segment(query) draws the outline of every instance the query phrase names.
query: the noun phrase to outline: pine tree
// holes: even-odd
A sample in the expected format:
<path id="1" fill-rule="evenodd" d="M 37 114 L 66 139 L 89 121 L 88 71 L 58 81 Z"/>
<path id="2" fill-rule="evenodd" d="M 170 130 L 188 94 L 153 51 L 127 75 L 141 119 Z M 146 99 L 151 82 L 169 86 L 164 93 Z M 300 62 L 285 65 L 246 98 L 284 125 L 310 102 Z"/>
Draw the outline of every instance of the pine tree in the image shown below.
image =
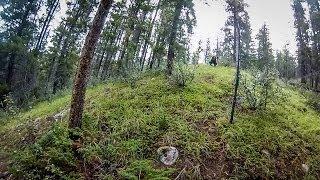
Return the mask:
<path id="1" fill-rule="evenodd" d="M 239 29 L 240 27 L 240 57 L 242 65 L 242 68 L 246 69 L 247 68 L 251 67 L 254 63 L 254 47 L 252 39 L 252 31 L 250 21 L 250 19 L 247 11 L 244 11 L 244 12 L 240 14 Z"/>
<path id="2" fill-rule="evenodd" d="M 209 37 L 207 40 L 205 52 L 205 58 L 204 56 L 205 60 L 205 64 L 209 64 L 207 63 L 209 62 L 211 57 L 212 57 L 211 50 L 212 52 L 211 47 L 211 43 Z"/>
<path id="3" fill-rule="evenodd" d="M 47 0 L 46 5 L 45 3 L 46 9 L 46 10 L 41 20 L 41 23 L 38 25 L 41 26 L 39 33 L 38 32 L 36 43 L 34 48 L 35 52 L 35 53 L 39 53 L 39 51 L 43 50 L 45 45 L 46 45 L 46 40 L 48 36 L 50 23 L 51 23 L 54 17 L 55 13 L 59 10 L 60 4 L 59 0 Z"/>
<path id="4" fill-rule="evenodd" d="M 272 87 L 273 72 L 274 66 L 275 65 L 272 47 L 269 36 L 269 30 L 266 24 L 263 24 L 263 25 L 259 31 L 256 38 L 258 42 L 257 55 L 257 61 L 258 59 L 257 66 L 258 68 L 261 72 L 261 82 L 263 90 L 263 94 L 264 98 L 263 100 L 264 108 L 266 108 L 270 95 L 270 91 Z"/>
<path id="5" fill-rule="evenodd" d="M 294 11 L 295 25 L 297 32 L 296 36 L 298 48 L 298 58 L 299 70 L 299 74 L 301 78 L 301 83 L 303 84 L 307 84 L 307 78 L 306 76 L 311 73 L 311 66 L 312 68 L 311 59 L 311 50 L 309 46 L 310 40 L 309 33 L 308 35 L 309 27 L 305 15 L 305 11 L 303 7 L 302 2 L 301 0 L 294 0 L 292 7 Z"/>
<path id="6" fill-rule="evenodd" d="M 74 73 L 76 59 L 78 58 L 79 49 L 81 37 L 86 33 L 89 26 L 90 16 L 93 10 L 96 5 L 96 0 L 87 0 L 83 1 L 79 1 L 73 2 L 68 3 L 68 10 L 66 13 L 67 17 L 63 19 L 55 31 L 52 41 L 53 46 L 49 48 L 50 64 L 47 70 L 47 74 L 46 88 L 47 94 L 55 93 L 59 90 L 63 89 L 67 87 L 71 84 L 71 78 Z"/>
<path id="7" fill-rule="evenodd" d="M 221 30 L 224 32 L 224 39 L 222 43 L 222 63 L 226 65 L 230 65 L 233 64 L 233 45 L 233 38 L 234 38 L 232 34 L 232 29 L 228 26 L 227 26 Z"/>
<path id="8" fill-rule="evenodd" d="M 198 42 L 198 46 L 196 51 L 194 52 L 192 58 L 192 62 L 190 62 L 194 65 L 200 64 L 199 63 L 200 60 L 201 54 L 203 51 L 202 45 L 202 41 L 200 39 Z"/>
<path id="9" fill-rule="evenodd" d="M 281 51 L 277 51 L 276 56 L 276 66 L 275 66 L 279 74 L 279 77 L 287 82 L 289 80 L 293 78 L 295 78 L 296 74 L 295 72 L 296 70 L 296 65 L 294 56 L 290 53 L 287 47 L 289 45 L 286 45 Z"/>
<path id="10" fill-rule="evenodd" d="M 307 0 L 308 8 L 309 6 L 310 25 L 311 33 L 310 38 L 312 42 L 311 43 L 312 48 L 311 49 L 312 62 L 311 63 L 311 71 L 315 74 L 310 77 L 311 85 L 315 90 L 319 90 L 320 77 L 320 73 L 316 73 L 320 71 L 320 6 L 320 2 L 317 0 Z"/>
<path id="11" fill-rule="evenodd" d="M 229 12 L 233 14 L 233 18 L 234 34 L 233 38 L 234 42 L 234 51 L 233 49 L 234 61 L 237 63 L 236 70 L 235 85 L 233 99 L 232 108 L 231 110 L 230 123 L 233 123 L 234 121 L 235 109 L 237 101 L 238 91 L 239 86 L 240 82 L 240 58 L 239 60 L 240 54 L 240 36 L 239 17 L 239 13 L 244 11 L 245 5 L 243 1 L 241 0 L 227 0 L 227 12 Z"/>
<path id="12" fill-rule="evenodd" d="M 156 20 L 156 19 L 158 16 L 162 2 L 163 1 L 159 0 L 157 3 L 156 8 L 155 6 L 155 11 L 153 16 L 150 17 L 153 18 L 149 20 L 151 20 L 148 28 L 147 33 L 145 37 L 145 41 L 143 46 L 141 55 L 140 60 L 140 65 L 142 71 L 144 68 L 145 63 L 146 59 L 147 51 L 148 48 L 151 43 L 151 40 L 152 34 L 154 31 Z M 149 65 L 152 68 L 154 62 L 150 62 Z M 150 64 L 151 63 L 153 64 Z"/>
<path id="13" fill-rule="evenodd" d="M 167 75 L 171 75 L 173 70 L 173 66 L 175 55 L 175 43 L 177 35 L 179 19 L 182 9 L 184 5 L 184 0 L 177 0 L 179 1 L 174 1 L 176 2 L 175 7 L 174 14 L 172 22 L 172 26 L 170 31 L 170 35 L 168 40 L 169 44 L 168 50 L 167 61 Z"/>
<path id="14" fill-rule="evenodd" d="M 256 38 L 258 42 L 257 54 L 258 62 L 258 68 L 262 71 L 266 69 L 267 68 L 272 68 L 274 65 L 274 59 L 273 54 L 272 45 L 270 41 L 269 34 L 269 30 L 266 24 L 264 24 L 259 31 Z"/>
<path id="15" fill-rule="evenodd" d="M 81 122 L 85 97 L 86 87 L 87 80 L 90 69 L 91 62 L 95 49 L 97 43 L 104 24 L 109 10 L 113 2 L 112 0 L 101 0 L 100 4 L 93 20 L 92 25 L 89 32 L 86 37 L 84 45 L 82 49 L 80 58 L 79 62 L 79 66 L 76 75 L 73 89 L 69 121 L 69 128 L 81 128 Z"/>
<path id="16" fill-rule="evenodd" d="M 0 65 L 0 69 L 3 70 L 2 77 L 0 77 L 0 84 L 5 87 L 12 95 L 12 97 L 18 105 L 23 105 L 32 94 L 32 92 L 36 86 L 36 70 L 35 61 L 30 51 L 34 39 L 33 38 L 37 29 L 36 30 L 35 17 L 37 16 L 41 2 L 37 0 L 13 0 L 7 2 L 7 3 L 0 15 L 3 22 L 4 22 L 3 31 L 1 35 L 0 54 L 1 60 Z M 5 94 L 0 94 L 1 96 Z"/>
<path id="17" fill-rule="evenodd" d="M 242 3 L 241 1 L 243 7 L 243 11 L 239 12 L 238 18 L 239 23 L 240 35 L 240 50 L 241 68 L 249 68 L 253 62 L 253 56 L 254 52 L 252 43 L 252 36 L 251 38 L 252 31 L 250 23 L 250 18 L 247 11 L 244 8 L 249 6 L 243 1 Z M 232 56 L 233 43 L 232 42 L 234 38 L 233 36 L 234 36 L 231 31 L 232 28 L 234 23 L 234 19 L 233 15 L 229 16 L 227 20 L 223 29 L 224 33 L 223 52 L 224 50 L 224 61 L 226 61 L 226 64 L 231 64 Z M 237 62 L 232 62 L 235 63 Z"/>

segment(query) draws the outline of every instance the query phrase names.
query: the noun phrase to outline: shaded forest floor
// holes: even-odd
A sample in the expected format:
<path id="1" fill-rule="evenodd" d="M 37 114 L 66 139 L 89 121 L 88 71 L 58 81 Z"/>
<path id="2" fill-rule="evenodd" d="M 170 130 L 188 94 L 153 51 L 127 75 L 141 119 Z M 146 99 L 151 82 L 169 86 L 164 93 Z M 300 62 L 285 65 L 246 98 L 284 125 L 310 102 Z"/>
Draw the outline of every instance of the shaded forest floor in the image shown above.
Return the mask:
<path id="1" fill-rule="evenodd" d="M 85 178 L 91 179 L 217 179 L 234 177 L 241 178 L 251 178 L 320 179 L 320 114 L 309 104 L 311 94 L 284 85 L 280 86 L 280 95 L 272 101 L 264 111 L 253 111 L 246 107 L 245 103 L 238 105 L 237 118 L 234 124 L 228 123 L 233 85 L 234 70 L 226 67 L 218 67 L 200 66 L 196 71 L 195 80 L 184 88 L 179 88 L 169 84 L 161 73 L 146 73 L 141 79 L 137 81 L 135 87 L 123 82 L 115 82 L 96 86 L 88 90 L 82 130 L 78 130 L 71 132 L 82 138 L 77 142 L 73 142 L 68 138 L 70 133 L 67 127 L 68 104 L 70 100 L 70 95 L 63 96 L 49 101 L 39 103 L 30 110 L 17 115 L 1 119 L 0 136 L 0 173 L 9 172 L 15 174 L 7 177 L 20 177 L 36 179 L 50 178 L 59 179 Z M 179 158 L 173 166 L 166 167 L 158 161 L 157 149 L 162 146 L 175 146 L 179 151 Z"/>

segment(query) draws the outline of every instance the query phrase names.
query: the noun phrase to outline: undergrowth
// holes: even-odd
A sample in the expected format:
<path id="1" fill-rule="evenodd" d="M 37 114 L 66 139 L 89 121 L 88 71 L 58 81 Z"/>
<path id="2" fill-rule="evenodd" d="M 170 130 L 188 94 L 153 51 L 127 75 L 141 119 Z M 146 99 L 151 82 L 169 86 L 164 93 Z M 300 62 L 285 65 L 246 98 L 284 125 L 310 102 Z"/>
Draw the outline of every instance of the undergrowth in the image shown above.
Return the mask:
<path id="1" fill-rule="evenodd" d="M 232 94 L 234 70 L 226 67 L 217 67 L 201 66 L 196 69 L 194 81 L 190 82 L 184 87 L 173 86 L 162 73 L 146 73 L 136 80 L 134 86 L 129 82 L 113 81 L 104 85 L 98 85 L 89 90 L 86 101 L 82 130 L 77 131 L 80 137 L 78 141 L 74 142 L 69 139 L 70 131 L 67 127 L 67 116 L 61 121 L 50 124 L 47 117 L 67 108 L 70 96 L 61 97 L 49 102 L 44 102 L 37 105 L 31 110 L 21 113 L 17 116 L 7 118 L 0 130 L 1 135 L 5 135 L 1 140 L 0 146 L 5 150 L 1 154 L 10 154 L 10 171 L 17 177 L 36 179 L 83 179 L 87 178 L 100 179 L 173 179 L 177 177 L 189 179 L 202 178 L 272 178 L 295 179 L 303 177 L 308 179 L 319 178 L 320 163 L 320 129 L 319 114 L 308 103 L 308 99 L 300 92 L 284 86 L 280 88 L 282 98 L 278 98 L 270 102 L 265 110 L 252 110 L 244 105 L 238 104 L 237 121 L 232 125 L 228 123 L 230 101 Z M 175 146 L 179 151 L 179 158 L 173 167 L 167 167 L 161 164 L 156 151 L 160 146 Z M 41 128 L 32 128 L 37 117 L 41 119 Z M 29 142 L 24 139 L 30 133 L 34 136 Z M 302 165 L 308 166 L 309 170 L 305 172 Z"/>

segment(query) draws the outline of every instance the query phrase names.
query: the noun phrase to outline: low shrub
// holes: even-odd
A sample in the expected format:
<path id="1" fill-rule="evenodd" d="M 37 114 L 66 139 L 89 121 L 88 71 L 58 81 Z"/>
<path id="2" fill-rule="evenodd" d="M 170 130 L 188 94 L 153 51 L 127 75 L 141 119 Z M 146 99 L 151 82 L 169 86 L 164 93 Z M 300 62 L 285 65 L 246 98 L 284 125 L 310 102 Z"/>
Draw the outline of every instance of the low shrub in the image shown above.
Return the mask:
<path id="1" fill-rule="evenodd" d="M 195 66 L 193 66 L 181 63 L 177 63 L 177 64 L 174 69 L 172 73 L 172 74 L 169 79 L 171 84 L 175 85 L 179 87 L 185 87 L 187 84 L 192 82 L 195 77 Z"/>
<path id="2" fill-rule="evenodd" d="M 69 137 L 69 131 L 65 128 L 58 125 L 54 125 L 50 131 L 49 131 L 43 136 L 34 144 L 14 154 L 14 163 L 11 167 L 11 171 L 16 179 L 62 179 L 79 178 L 80 176 L 76 174 L 77 171 L 76 160 L 74 156 L 74 152 L 72 150 L 72 141 Z"/>

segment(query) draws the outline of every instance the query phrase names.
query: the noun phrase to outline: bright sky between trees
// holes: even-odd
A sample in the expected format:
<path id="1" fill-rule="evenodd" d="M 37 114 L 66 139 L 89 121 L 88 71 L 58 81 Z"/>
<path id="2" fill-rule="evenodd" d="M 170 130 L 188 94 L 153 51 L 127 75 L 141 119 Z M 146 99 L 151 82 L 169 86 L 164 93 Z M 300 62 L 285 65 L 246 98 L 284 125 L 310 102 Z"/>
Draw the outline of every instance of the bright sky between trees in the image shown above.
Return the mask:
<path id="1" fill-rule="evenodd" d="M 263 23 L 267 24 L 270 30 L 270 37 L 274 50 L 278 49 L 282 49 L 285 45 L 289 43 L 289 48 L 291 53 L 295 53 L 296 49 L 295 32 L 294 23 L 293 12 L 291 8 L 291 0 L 245 0 L 245 2 L 250 5 L 247 9 L 250 17 L 251 25 L 253 32 L 253 37 L 254 39 L 259 29 Z M 217 0 L 207 1 L 209 5 L 204 4 L 202 0 L 196 0 L 195 5 L 197 21 L 197 25 L 194 30 L 194 34 L 192 37 L 193 50 L 197 47 L 197 42 L 202 39 L 203 43 L 203 46 L 205 46 L 207 38 L 210 38 L 211 42 L 215 44 L 216 43 L 216 39 L 218 36 L 221 42 L 223 34 L 220 30 L 224 25 L 228 15 L 225 11 L 225 4 L 223 0 Z"/>
<path id="2" fill-rule="evenodd" d="M 295 32 L 294 23 L 293 12 L 291 8 L 291 0 L 245 0 L 245 2 L 250 5 L 247 9 L 249 14 L 252 28 L 253 32 L 252 36 L 255 37 L 259 29 L 263 24 L 263 23 L 267 23 L 270 30 L 270 37 L 272 44 L 273 50 L 282 49 L 287 43 L 291 53 L 295 53 L 296 49 Z M 192 46 L 192 50 L 195 50 L 197 47 L 199 39 L 203 41 L 203 47 L 205 47 L 207 37 L 208 39 L 209 37 L 212 43 L 212 47 L 215 46 L 217 37 L 222 41 L 223 34 L 221 31 L 221 29 L 224 25 L 227 18 L 228 14 L 225 10 L 225 5 L 224 0 L 207 0 L 208 4 L 204 4 L 203 0 L 195 0 L 195 6 L 197 22 L 197 25 L 194 29 L 194 33 L 191 40 Z M 60 15 L 64 15 L 66 9 L 65 0 L 61 0 L 62 4 Z M 59 21 L 60 17 L 56 20 Z"/>

